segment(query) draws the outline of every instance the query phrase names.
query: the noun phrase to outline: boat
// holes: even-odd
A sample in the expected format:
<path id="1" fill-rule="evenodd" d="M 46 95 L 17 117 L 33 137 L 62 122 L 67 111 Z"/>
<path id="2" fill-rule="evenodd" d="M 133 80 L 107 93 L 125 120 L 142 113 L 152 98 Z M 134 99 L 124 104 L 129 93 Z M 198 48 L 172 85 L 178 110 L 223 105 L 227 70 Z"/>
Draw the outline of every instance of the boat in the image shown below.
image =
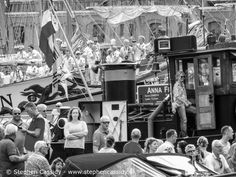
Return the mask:
<path id="1" fill-rule="evenodd" d="M 186 44 L 183 49 L 175 40 L 175 49 L 171 49 L 167 53 L 161 54 L 167 61 L 166 69 L 162 71 L 153 67 L 154 63 L 160 66 L 161 64 L 157 61 L 152 62 L 151 65 L 143 65 L 143 70 L 137 78 L 137 85 L 146 87 L 151 88 L 153 84 L 146 85 L 149 83 L 159 83 L 152 79 L 162 74 L 164 78 L 170 76 L 166 82 L 170 89 L 174 82 L 174 78 L 176 71 L 176 62 L 182 61 L 188 63 L 182 67 L 188 66 L 189 58 L 192 62 L 189 66 L 195 67 L 195 71 L 198 71 L 198 66 L 196 62 L 202 57 L 206 55 L 207 60 L 211 66 L 216 53 L 218 54 L 223 52 L 225 55 L 219 55 L 220 59 L 224 65 L 220 71 L 224 72 L 224 77 L 222 80 L 222 86 L 215 86 L 212 78 L 209 87 L 195 89 L 190 85 L 187 96 L 195 98 L 195 103 L 198 109 L 198 117 L 197 122 L 193 122 L 193 126 L 189 128 L 191 136 L 187 142 L 194 142 L 199 135 L 207 135 L 210 141 L 216 137 L 215 135 L 219 136 L 221 126 L 226 123 L 230 125 L 236 126 L 233 118 L 235 113 L 235 108 L 234 83 L 230 82 L 235 80 L 226 68 L 235 68 L 230 65 L 230 61 L 234 61 L 235 51 L 233 45 L 223 44 L 226 46 L 222 49 L 216 48 L 202 49 L 196 48 L 198 39 L 183 42 L 183 38 L 180 37 L 181 44 Z M 54 98 L 53 95 L 47 92 L 50 87 L 50 77 L 27 81 L 19 83 L 14 83 L 15 87 L 6 86 L 2 87 L 4 95 L 1 98 L 3 104 L 10 107 L 16 105 L 11 101 L 18 97 L 17 101 L 29 101 L 28 96 L 33 95 L 37 95 L 37 89 L 42 88 L 40 93 L 34 102 L 39 103 L 40 98 L 51 108 L 56 102 L 61 101 L 67 105 L 71 100 L 73 105 L 83 104 L 88 110 L 93 111 L 95 120 L 88 122 L 90 133 L 86 141 L 86 152 L 92 152 L 92 133 L 99 124 L 99 119 L 102 114 L 101 106 L 109 100 L 103 99 L 104 95 L 102 95 L 104 89 L 97 87 L 90 87 L 92 95 L 97 95 L 96 101 L 87 101 L 87 97 L 83 97 L 84 93 L 77 93 L 67 99 L 64 94 L 62 99 L 59 94 Z M 164 139 L 166 130 L 172 128 L 179 130 L 178 116 L 171 112 L 171 106 L 170 102 L 166 103 L 162 102 L 166 95 L 164 93 L 158 102 L 144 102 L 135 101 L 127 103 L 127 127 L 126 140 L 117 142 L 117 148 L 120 153 L 123 142 L 128 140 L 128 136 L 133 128 L 139 128 L 143 133 L 141 143 L 144 143 L 145 138 L 152 136 L 159 138 Z M 148 96 L 146 97 L 150 98 L 155 97 L 160 89 L 166 88 L 166 85 L 155 85 L 155 89 L 148 95 L 145 93 L 137 93 L 137 98 Z M 105 10 L 108 12 L 115 7 L 91 7 L 92 11 L 82 11 L 87 15 L 91 13 L 96 15 L 100 18 L 94 11 Z M 52 147 L 62 152 L 63 150 L 63 142 L 53 142 Z M 9 96 L 10 87 L 14 92 L 16 87 L 19 88 L 21 95 L 17 96 Z M 201 98 L 205 98 L 203 102 L 211 106 L 202 109 L 202 105 L 198 103 Z M 117 100 L 111 103 L 115 107 L 108 106 L 117 110 Z M 77 84 L 75 89 L 84 89 L 83 85 Z M 214 69 L 211 74 L 219 74 L 219 70 Z M 227 113 L 227 119 L 222 120 L 221 117 L 225 117 L 224 113 Z M 153 53 L 154 58 L 160 55 L 158 53 Z M 230 103 L 230 107 L 225 107 L 226 103 Z M 62 155 L 60 154 L 54 154 L 55 157 Z M 195 86 L 199 83 L 195 80 Z M 133 9 L 138 7 L 128 7 Z M 170 40 L 174 41 L 170 35 Z M 91 116 L 87 119 L 92 120 Z M 205 110 L 209 112 L 200 112 Z M 122 15 L 122 11 L 118 15 Z M 199 35 L 203 41 L 205 40 Z M 117 122 L 117 118 L 113 120 Z M 63 13 L 58 11 L 58 14 Z M 123 9 L 119 7 L 116 9 Z M 79 14 L 82 12 L 75 12 Z M 198 91 L 201 89 L 202 93 Z M 84 94 L 88 96 L 87 92 Z M 131 21 L 129 19 L 127 23 Z M 199 27 L 205 27 L 201 25 Z M 136 93 L 134 93 L 133 99 Z"/>

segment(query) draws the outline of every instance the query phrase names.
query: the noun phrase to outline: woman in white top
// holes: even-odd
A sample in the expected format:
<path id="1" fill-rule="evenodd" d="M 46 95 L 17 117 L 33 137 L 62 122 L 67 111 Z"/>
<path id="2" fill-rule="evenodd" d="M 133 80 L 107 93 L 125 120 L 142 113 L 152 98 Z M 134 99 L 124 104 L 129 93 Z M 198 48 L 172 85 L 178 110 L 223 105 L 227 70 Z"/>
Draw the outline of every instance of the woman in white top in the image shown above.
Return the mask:
<path id="1" fill-rule="evenodd" d="M 84 153 L 85 145 L 85 137 L 88 133 L 87 125 L 85 121 L 80 120 L 81 118 L 81 112 L 79 108 L 77 107 L 73 107 L 69 112 L 68 119 L 68 123 L 67 121 L 64 127 L 64 129 L 65 141 L 64 146 L 66 154 L 67 157 L 77 155 Z"/>
<path id="2" fill-rule="evenodd" d="M 117 153 L 117 152 L 114 148 L 115 140 L 113 136 L 112 135 L 108 135 L 106 138 L 105 145 L 105 147 L 101 148 L 99 151 L 99 153 Z"/>

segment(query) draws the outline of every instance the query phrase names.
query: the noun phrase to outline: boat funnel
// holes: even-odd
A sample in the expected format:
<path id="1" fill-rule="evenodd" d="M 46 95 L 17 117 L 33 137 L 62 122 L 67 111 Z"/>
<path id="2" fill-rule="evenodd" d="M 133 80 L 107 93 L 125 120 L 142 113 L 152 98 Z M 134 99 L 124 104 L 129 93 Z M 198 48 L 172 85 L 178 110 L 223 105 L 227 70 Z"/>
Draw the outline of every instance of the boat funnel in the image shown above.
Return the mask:
<path id="1" fill-rule="evenodd" d="M 134 63 L 120 63 L 118 64 L 103 64 L 102 66 L 104 70 L 104 80 L 103 87 L 104 85 L 103 93 L 103 97 L 104 101 L 116 101 L 127 100 L 127 103 L 135 103 L 136 97 L 136 64 Z"/>

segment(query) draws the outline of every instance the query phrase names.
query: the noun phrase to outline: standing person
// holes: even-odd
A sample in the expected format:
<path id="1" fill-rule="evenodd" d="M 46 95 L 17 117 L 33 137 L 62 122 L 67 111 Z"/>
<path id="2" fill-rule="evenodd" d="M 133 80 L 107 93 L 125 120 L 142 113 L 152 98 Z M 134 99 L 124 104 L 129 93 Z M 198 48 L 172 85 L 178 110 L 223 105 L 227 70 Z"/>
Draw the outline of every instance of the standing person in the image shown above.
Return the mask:
<path id="1" fill-rule="evenodd" d="M 213 170 L 218 173 L 220 174 L 229 173 L 231 172 L 231 169 L 230 169 L 228 164 L 225 158 L 222 154 L 223 150 L 223 146 L 220 140 L 213 140 L 212 145 L 212 153 L 207 156 L 205 160 L 205 164 L 209 169 Z"/>
<path id="2" fill-rule="evenodd" d="M 114 148 L 115 140 L 113 136 L 112 135 L 108 135 L 106 138 L 105 145 L 105 147 L 101 148 L 99 151 L 99 153 L 117 153 L 117 152 Z"/>
<path id="3" fill-rule="evenodd" d="M 104 115 L 100 118 L 100 125 L 98 129 L 96 130 L 95 131 L 93 135 L 93 151 L 94 153 L 98 153 L 101 148 L 105 147 L 105 139 L 106 137 L 109 133 L 109 128 L 110 118 L 108 116 Z"/>
<path id="4" fill-rule="evenodd" d="M 175 109 L 177 109 L 177 111 L 180 117 L 180 130 L 181 128 L 180 136 L 185 137 L 187 136 L 187 123 L 186 108 L 190 107 L 192 103 L 187 99 L 187 95 L 184 83 L 185 75 L 183 71 L 178 71 L 176 75 L 176 80 L 177 80 L 175 84 L 174 83 L 173 92 L 173 100 L 174 102 L 172 103 L 173 109 L 172 111 L 175 113 Z"/>
<path id="5" fill-rule="evenodd" d="M 0 161 L 1 159 L 0 166 L 0 176 L 4 177 L 15 176 L 12 172 L 9 176 L 9 169 L 11 173 L 12 171 L 16 169 L 19 170 L 24 170 L 24 161 L 26 161 L 28 157 L 28 155 L 19 155 L 19 153 L 15 144 L 14 145 L 14 141 L 16 137 L 17 130 L 17 126 L 16 126 L 12 124 L 8 124 L 5 129 L 5 133 L 4 131 L 5 137 L 0 142 Z"/>
<path id="6" fill-rule="evenodd" d="M 25 128 L 21 129 L 26 132 L 25 145 L 26 150 L 33 152 L 34 150 L 34 146 L 37 141 L 42 140 L 44 139 L 45 123 L 43 116 L 40 114 L 35 104 L 31 102 L 27 102 L 25 106 L 25 110 L 29 116 L 30 118 L 31 116 L 32 120 L 30 124 L 28 129 L 23 129 Z"/>
<path id="7" fill-rule="evenodd" d="M 31 176 L 38 177 L 54 177 L 54 175 L 51 169 L 48 161 L 45 157 L 45 156 L 48 152 L 48 147 L 45 141 L 37 141 L 34 146 L 34 153 L 31 154 L 28 159 L 25 165 L 25 167 L 26 177 L 33 177 Z"/>
<path id="8" fill-rule="evenodd" d="M 81 120 L 81 116 L 82 116 L 80 109 L 77 107 L 73 107 L 69 112 L 68 121 L 65 125 L 64 128 L 65 142 L 64 147 L 66 152 L 66 156 L 68 157 L 81 154 L 84 153 L 85 145 L 85 136 L 87 136 L 88 132 L 88 130 L 87 125 L 85 121 Z"/>
<path id="9" fill-rule="evenodd" d="M 231 145 L 229 141 L 233 139 L 234 132 L 231 126 L 225 125 L 227 126 L 223 126 L 221 129 L 222 138 L 220 140 L 221 144 L 222 142 L 223 147 L 223 151 L 222 153 L 226 159 L 228 158 L 229 154 L 229 152 Z"/>
<path id="10" fill-rule="evenodd" d="M 60 108 L 62 105 L 62 103 L 61 102 L 57 102 L 55 106 L 56 106 L 56 108 L 52 110 L 51 114 L 52 116 L 51 120 L 50 121 L 51 124 L 55 126 L 59 117 L 60 113 Z"/>
<path id="11" fill-rule="evenodd" d="M 40 104 L 36 106 L 38 107 L 37 108 L 39 112 L 43 117 L 45 125 L 44 138 L 44 140 L 49 146 L 51 142 L 51 136 L 50 127 L 49 120 L 47 118 L 47 106 L 44 104 Z"/>
<path id="12" fill-rule="evenodd" d="M 156 153 L 158 147 L 162 144 L 163 144 L 163 141 L 155 138 L 153 137 L 149 137 L 151 138 L 147 138 L 144 145 L 145 146 L 144 149 L 144 153 Z"/>
<path id="13" fill-rule="evenodd" d="M 18 149 L 20 154 L 24 154 L 25 150 L 24 148 L 25 142 L 25 138 L 26 134 L 25 133 L 22 129 L 22 128 L 27 129 L 28 127 L 28 125 L 22 121 L 21 116 L 21 110 L 18 108 L 13 108 L 12 113 L 13 117 L 9 123 L 6 124 L 12 124 L 18 127 L 18 132 L 17 130 L 15 141 L 14 139 L 15 144 Z"/>
<path id="14" fill-rule="evenodd" d="M 141 131 L 138 129 L 136 128 L 132 130 L 131 135 L 131 140 L 124 145 L 123 149 L 123 153 L 127 153 L 142 154 L 143 152 L 143 148 L 142 150 L 140 143 L 139 145 L 139 140 L 141 137 Z"/>
<path id="15" fill-rule="evenodd" d="M 158 153 L 175 153 L 175 148 L 174 144 L 176 143 L 177 138 L 177 134 L 176 130 L 172 129 L 168 129 L 170 130 L 167 130 L 166 135 L 166 141 L 160 146 L 159 147 L 157 150 Z"/>
<path id="16" fill-rule="evenodd" d="M 51 153 L 50 152 L 52 152 L 51 145 L 52 138 L 50 128 L 50 123 L 48 119 L 47 118 L 47 106 L 44 104 L 40 104 L 36 106 L 38 107 L 37 108 L 39 112 L 43 117 L 45 125 L 44 134 L 44 139 L 43 139 L 47 144 L 49 148 L 49 151 L 46 156 L 46 157 L 49 161 Z"/>

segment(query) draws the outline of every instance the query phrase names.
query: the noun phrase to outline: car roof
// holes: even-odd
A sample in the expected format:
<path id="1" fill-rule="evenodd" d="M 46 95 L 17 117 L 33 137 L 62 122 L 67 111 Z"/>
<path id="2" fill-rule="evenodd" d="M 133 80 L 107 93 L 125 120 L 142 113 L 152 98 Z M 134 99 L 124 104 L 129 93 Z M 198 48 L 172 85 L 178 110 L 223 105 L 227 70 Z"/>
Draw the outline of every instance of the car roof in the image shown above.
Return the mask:
<path id="1" fill-rule="evenodd" d="M 82 170 L 98 170 L 103 169 L 115 163 L 131 157 L 135 157 L 140 158 L 139 156 L 134 154 L 118 153 L 94 153 L 92 154 L 84 154 L 70 157 L 66 159 L 66 164 L 70 164 L 74 166 L 74 168 L 76 168 Z"/>

